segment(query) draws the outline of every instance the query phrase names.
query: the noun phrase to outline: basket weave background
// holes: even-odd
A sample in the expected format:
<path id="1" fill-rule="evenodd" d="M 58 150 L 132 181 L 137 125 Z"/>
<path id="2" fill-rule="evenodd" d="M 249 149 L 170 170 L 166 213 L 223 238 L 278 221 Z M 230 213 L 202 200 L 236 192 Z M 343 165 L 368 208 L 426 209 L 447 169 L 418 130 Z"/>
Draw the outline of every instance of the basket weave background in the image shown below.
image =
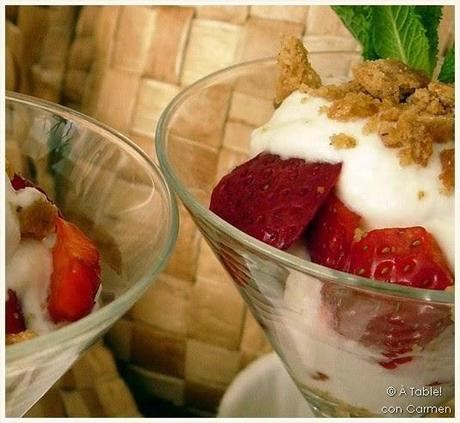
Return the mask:
<path id="1" fill-rule="evenodd" d="M 214 71 L 238 62 L 276 55 L 281 35 L 292 34 L 303 38 L 310 51 L 329 50 L 357 50 L 359 46 L 328 6 L 199 6 L 195 7 L 157 6 L 73 6 L 61 7 L 21 6 L 7 8 L 6 48 L 7 88 L 62 103 L 91 115 L 126 134 L 155 159 L 153 143 L 155 125 L 164 107 L 185 86 Z M 184 208 L 180 206 L 181 227 L 177 244 L 167 268 L 143 298 L 110 332 L 105 341 L 121 364 L 125 377 L 139 400 L 154 396 L 191 409 L 200 414 L 213 414 L 225 389 L 239 371 L 254 359 L 271 348 L 226 274 L 207 246 Z M 203 123 L 202 131 L 209 134 L 208 143 L 184 145 L 184 157 L 191 164 L 195 155 L 210 154 L 219 156 L 218 169 L 226 168 L 241 158 L 237 141 L 266 110 L 267 100 L 256 97 L 242 98 L 240 112 L 220 132 L 218 109 L 213 98 L 201 106 L 216 111 L 214 120 Z M 56 405 L 56 395 L 53 391 L 34 410 L 35 415 L 124 415 L 135 415 L 139 412 L 118 376 L 118 395 L 129 398 L 121 411 L 120 404 L 116 413 L 101 401 L 97 404 L 85 384 L 73 384 L 74 397 L 60 395 L 62 407 Z M 440 33 L 441 55 L 453 40 L 453 7 L 445 7 Z M 101 346 L 96 346 L 98 360 L 111 360 L 110 353 L 100 355 Z M 59 389 L 71 386 L 68 381 L 60 382 Z"/>

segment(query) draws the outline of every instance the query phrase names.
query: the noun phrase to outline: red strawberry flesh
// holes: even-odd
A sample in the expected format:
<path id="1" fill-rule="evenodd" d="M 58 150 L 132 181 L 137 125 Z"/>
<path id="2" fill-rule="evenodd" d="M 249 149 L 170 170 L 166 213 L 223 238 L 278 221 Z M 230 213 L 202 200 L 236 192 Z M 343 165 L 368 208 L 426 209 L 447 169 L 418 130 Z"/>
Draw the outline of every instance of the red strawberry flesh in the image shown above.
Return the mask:
<path id="1" fill-rule="evenodd" d="M 379 364 L 388 369 L 393 369 L 400 365 L 412 360 L 413 350 L 415 346 L 423 348 L 453 323 L 449 308 L 444 306 L 432 305 L 417 301 L 392 298 L 362 291 L 354 290 L 331 283 L 325 283 L 322 289 L 322 303 L 325 308 L 326 316 L 329 325 L 338 333 L 348 338 L 375 349 L 382 354 Z"/>
<path id="2" fill-rule="evenodd" d="M 341 164 L 336 164 L 313 162 L 307 162 L 301 159 L 289 159 L 283 160 L 279 156 L 267 153 L 261 153 L 252 159 L 237 167 L 231 172 L 222 178 L 214 189 L 211 197 L 210 208 L 213 212 L 229 223 L 246 233 L 268 244 L 280 249 L 287 249 L 300 237 L 329 193 L 336 183 L 341 169 Z"/>
<path id="3" fill-rule="evenodd" d="M 415 346 L 422 348 L 435 338 L 447 327 L 452 324 L 449 308 L 412 301 L 385 297 L 341 287 L 334 284 L 325 284 L 322 290 L 323 303 L 326 307 L 330 325 L 334 330 L 346 337 L 377 349 L 383 356 L 379 364 L 390 370 L 412 360 L 412 351 Z M 421 227 L 397 228 L 379 229 L 368 232 L 361 240 L 354 242 L 349 250 L 349 261 L 343 270 L 385 282 L 424 288 L 443 289 L 453 284 L 453 278 L 439 247 L 431 234 Z"/>
<path id="4" fill-rule="evenodd" d="M 11 180 L 12 187 L 16 190 L 18 190 L 22 189 L 26 187 L 32 187 L 33 185 L 31 182 L 22 177 L 15 173 L 12 179 Z"/>
<path id="5" fill-rule="evenodd" d="M 212 193 L 210 209 L 225 220 L 246 233 L 280 249 L 287 249 L 305 230 L 308 248 L 312 261 L 328 267 L 385 282 L 432 289 L 443 289 L 453 284 L 453 279 L 440 249 L 432 235 L 420 227 L 379 229 L 368 232 L 361 240 L 354 239 L 362 217 L 352 211 L 331 192 L 338 178 L 342 166 L 323 163 L 309 163 L 299 159 L 282 160 L 279 156 L 263 153 L 236 168 L 221 180 Z M 325 283 L 322 290 L 323 304 L 330 326 L 341 335 L 359 342 L 380 352 L 382 358 L 379 364 L 390 370 L 412 360 L 415 346 L 423 348 L 452 323 L 449 308 L 419 302 L 393 298 L 343 287 L 332 283 Z"/>
<path id="6" fill-rule="evenodd" d="M 361 217 L 346 207 L 337 197 L 334 193 L 331 193 L 318 211 L 314 219 L 307 229 L 307 240 L 308 250 L 312 261 L 330 268 L 343 271 L 348 270 L 350 252 L 356 229 L 360 226 Z"/>
<path id="7" fill-rule="evenodd" d="M 443 289 L 453 284 L 453 279 L 440 249 L 432 235 L 420 227 L 379 229 L 368 232 L 359 240 L 354 239 L 355 231 L 360 225 L 360 216 L 348 209 L 332 192 L 317 214 L 306 232 L 308 248 L 312 261 L 328 267 L 385 282 L 417 287 L 436 289 Z M 331 283 L 325 283 L 322 290 L 322 300 L 327 321 L 334 330 L 347 338 L 357 341 L 366 346 L 374 348 L 381 353 L 382 358 L 379 364 L 390 370 L 412 360 L 414 346 L 422 348 L 435 338 L 447 327 L 452 324 L 449 308 L 412 301 L 387 297 L 355 290 Z"/>
<path id="8" fill-rule="evenodd" d="M 31 187 L 36 189 L 45 195 L 48 200 L 52 202 L 45 191 L 35 184 L 29 180 L 15 173 L 12 179 L 10 180 L 11 184 L 15 191 L 17 191 L 23 189 L 27 187 Z"/>
<path id="9" fill-rule="evenodd" d="M 26 327 L 24 319 L 20 302 L 14 290 L 8 289 L 7 296 L 8 294 L 8 298 L 5 305 L 6 322 L 6 334 L 15 334 L 26 330 Z"/>
<path id="10" fill-rule="evenodd" d="M 51 277 L 50 292 L 48 303 L 48 311 L 54 322 L 67 321 L 75 321 L 90 313 L 93 308 L 96 294 L 100 285 L 100 268 L 98 251 L 92 243 L 75 225 L 58 217 L 56 221 L 56 242 L 53 248 L 53 272 Z"/>
<path id="11" fill-rule="evenodd" d="M 358 275 L 382 281 L 415 287 L 443 290 L 453 284 L 453 278 L 441 251 L 433 236 L 421 227 L 412 227 L 408 228 L 392 228 L 372 230 L 358 242 L 354 243 L 351 251 L 349 272 Z"/>

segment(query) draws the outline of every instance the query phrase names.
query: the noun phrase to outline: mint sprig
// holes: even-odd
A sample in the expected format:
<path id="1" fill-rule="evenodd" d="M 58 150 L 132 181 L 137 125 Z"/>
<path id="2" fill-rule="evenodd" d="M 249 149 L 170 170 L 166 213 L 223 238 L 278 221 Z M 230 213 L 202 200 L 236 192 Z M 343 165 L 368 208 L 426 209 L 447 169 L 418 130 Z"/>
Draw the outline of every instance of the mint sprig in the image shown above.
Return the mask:
<path id="1" fill-rule="evenodd" d="M 362 46 L 362 51 L 363 57 L 368 60 L 378 59 L 378 56 L 374 49 L 373 43 L 372 18 L 372 6 L 331 6 L 334 11 L 338 14 L 342 21 L 348 29 L 359 42 Z"/>
<path id="2" fill-rule="evenodd" d="M 391 58 L 400 60 L 411 67 L 422 71 L 431 77 L 436 66 L 438 50 L 438 28 L 442 15 L 442 6 L 333 6 L 332 7 L 344 24 L 361 44 L 364 58 L 370 60 L 381 58 Z"/>
<path id="3" fill-rule="evenodd" d="M 439 40 L 438 31 L 439 24 L 441 20 L 442 14 L 442 6 L 415 6 L 415 11 L 420 19 L 425 29 L 427 38 L 429 43 L 430 70 L 429 75 L 431 75 L 436 66 L 437 61 L 438 49 L 438 44 Z"/>
<path id="4" fill-rule="evenodd" d="M 455 56 L 454 45 L 447 52 L 442 65 L 438 78 L 441 81 L 447 83 L 455 82 Z"/>
<path id="5" fill-rule="evenodd" d="M 375 49 L 379 57 L 397 59 L 416 69 L 423 70 L 426 74 L 431 75 L 430 47 L 425 28 L 415 12 L 415 6 L 384 6 L 374 8 L 374 26 L 373 24 Z"/>

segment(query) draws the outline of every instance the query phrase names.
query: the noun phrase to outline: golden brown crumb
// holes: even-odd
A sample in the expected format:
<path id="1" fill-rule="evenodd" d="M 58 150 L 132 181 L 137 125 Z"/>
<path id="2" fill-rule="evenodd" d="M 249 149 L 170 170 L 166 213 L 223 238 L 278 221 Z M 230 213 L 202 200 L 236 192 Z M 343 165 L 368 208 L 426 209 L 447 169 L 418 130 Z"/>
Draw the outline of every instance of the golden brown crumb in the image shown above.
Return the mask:
<path id="1" fill-rule="evenodd" d="M 455 90 L 453 85 L 449 84 L 442 83 L 438 81 L 433 81 L 428 84 L 428 90 L 433 93 L 435 93 L 440 100 L 443 105 L 447 108 L 454 109 L 455 105 Z"/>
<path id="2" fill-rule="evenodd" d="M 367 135 L 373 132 L 379 132 L 379 130 L 381 122 L 377 113 L 376 115 L 370 116 L 363 128 L 363 134 Z"/>
<path id="3" fill-rule="evenodd" d="M 390 122 L 395 122 L 399 119 L 401 112 L 401 107 L 392 105 L 390 107 L 385 101 L 381 104 L 379 116 L 382 120 Z"/>
<path id="4" fill-rule="evenodd" d="M 428 161 L 431 156 L 433 149 L 433 138 L 426 125 L 420 122 L 410 113 L 402 113 L 395 126 L 389 129 L 388 134 L 384 141 L 390 144 L 395 143 L 402 146 L 399 152 L 400 161 L 401 165 L 406 166 L 414 163 L 424 167 L 428 164 Z"/>
<path id="5" fill-rule="evenodd" d="M 21 235 L 25 237 L 31 237 L 40 240 L 53 231 L 55 226 L 55 220 L 58 214 L 56 206 L 45 199 L 38 199 L 28 207 L 24 208 L 19 208 L 17 211 L 20 223 Z"/>
<path id="6" fill-rule="evenodd" d="M 421 190 L 419 191 L 418 192 L 418 199 L 421 200 L 425 197 L 426 193 L 422 190 Z"/>
<path id="7" fill-rule="evenodd" d="M 360 240 L 366 236 L 366 232 L 359 228 L 356 228 L 354 232 L 354 236 L 353 239 L 355 242 L 359 242 Z"/>
<path id="8" fill-rule="evenodd" d="M 312 379 L 314 380 L 321 381 L 325 381 L 329 379 L 329 376 L 324 373 L 319 371 L 315 371 L 315 372 L 311 374 Z"/>
<path id="9" fill-rule="evenodd" d="M 334 148 L 339 149 L 348 149 L 356 147 L 357 143 L 357 142 L 355 138 L 343 133 L 339 133 L 337 134 L 333 134 L 330 138 L 331 142 L 330 143 Z"/>
<path id="10" fill-rule="evenodd" d="M 362 92 L 362 87 L 357 81 L 353 80 L 344 83 L 340 85 L 333 85 L 335 84 L 321 86 L 318 88 L 313 89 L 309 87 L 302 86 L 298 89 L 308 92 L 312 95 L 324 98 L 330 101 L 341 99 L 348 93 L 355 93 Z"/>
<path id="11" fill-rule="evenodd" d="M 418 88 L 426 87 L 429 82 L 427 78 L 422 72 L 410 68 L 398 60 L 382 60 L 366 61 L 361 63 L 354 67 L 353 72 L 356 81 L 363 86 L 366 91 L 373 96 L 382 100 L 387 99 L 397 104 L 403 99 L 414 92 Z"/>
<path id="12" fill-rule="evenodd" d="M 289 36 L 283 39 L 280 52 L 278 56 L 278 70 L 279 74 L 276 89 L 276 95 L 274 103 L 275 107 L 278 107 L 284 99 L 303 84 L 310 87 L 315 88 L 319 87 L 321 83 L 320 77 L 311 66 L 308 60 L 308 54 L 301 41 L 297 37 Z"/>
<path id="13" fill-rule="evenodd" d="M 412 95 L 408 97 L 407 102 L 409 105 L 416 107 L 417 110 L 421 112 L 427 112 L 432 115 L 441 115 L 446 113 L 446 109 L 438 96 L 427 88 L 421 88 L 416 90 Z"/>
<path id="14" fill-rule="evenodd" d="M 387 121 L 380 119 L 378 115 L 373 115 L 369 120 L 365 126 L 366 133 L 375 132 L 379 134 L 382 141 L 385 146 L 389 148 L 398 148 L 402 146 L 401 140 L 396 136 L 395 127 L 395 123 L 391 121 Z"/>
<path id="15" fill-rule="evenodd" d="M 428 130 L 429 130 L 434 142 L 439 143 L 445 143 L 454 139 L 454 128 L 455 122 L 453 114 L 438 116 L 425 113 L 416 116 L 416 121 L 426 126 Z"/>
<path id="16" fill-rule="evenodd" d="M 379 101 L 369 95 L 362 93 L 353 93 L 351 92 L 346 94 L 343 98 L 333 101 L 328 109 L 327 114 L 329 118 L 341 121 L 347 121 L 371 116 L 378 112 L 379 108 Z"/>
<path id="17" fill-rule="evenodd" d="M 26 330 L 15 334 L 6 334 L 5 341 L 7 346 L 8 345 L 9 345 L 21 342 L 28 340 L 37 336 L 37 333 L 31 330 Z"/>
<path id="18" fill-rule="evenodd" d="M 441 150 L 440 157 L 442 168 L 442 173 L 438 176 L 443 185 L 443 193 L 448 195 L 452 193 L 454 189 L 455 181 L 455 152 L 454 148 Z"/>

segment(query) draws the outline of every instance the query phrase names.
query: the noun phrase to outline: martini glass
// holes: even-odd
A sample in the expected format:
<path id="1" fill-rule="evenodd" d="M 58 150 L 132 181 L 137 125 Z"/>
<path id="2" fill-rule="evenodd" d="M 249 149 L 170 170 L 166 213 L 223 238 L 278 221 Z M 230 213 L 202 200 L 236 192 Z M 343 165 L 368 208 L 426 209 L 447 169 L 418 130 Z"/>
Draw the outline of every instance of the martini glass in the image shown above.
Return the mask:
<path id="1" fill-rule="evenodd" d="M 95 311 L 80 320 L 43 335 L 6 347 L 6 416 L 22 416 L 69 368 L 76 359 L 120 318 L 148 288 L 166 263 L 175 242 L 178 226 L 176 204 L 159 170 L 146 155 L 123 135 L 88 117 L 64 107 L 23 95 L 8 93 L 6 97 L 6 153 L 11 166 L 45 190 L 67 219 L 81 228 L 96 244 L 101 254 L 102 288 Z"/>
<path id="2" fill-rule="evenodd" d="M 276 59 L 264 59 L 233 66 L 210 75 L 183 90 L 163 112 L 156 131 L 156 149 L 160 164 L 168 182 L 188 210 L 210 247 L 232 278 L 238 290 L 284 364 L 288 372 L 317 416 L 418 416 L 428 414 L 454 395 L 454 357 L 453 292 L 418 289 L 394 284 L 387 284 L 330 269 L 310 262 L 300 248 L 282 252 L 259 241 L 228 224 L 208 209 L 212 189 L 230 169 L 248 159 L 251 130 L 265 123 L 273 112 L 272 101 L 275 95 Z M 361 60 L 356 52 L 318 52 L 309 55 L 313 66 L 324 82 L 344 81 L 350 78 L 350 65 Z M 379 323 L 384 328 L 392 325 L 403 345 L 396 356 L 383 347 L 369 342 L 369 334 L 379 337 Z M 425 396 L 395 391 L 401 387 L 419 389 L 437 389 L 437 393 Z M 430 341 L 414 347 L 414 340 L 421 332 Z M 403 331 L 396 328 L 403 319 Z"/>

